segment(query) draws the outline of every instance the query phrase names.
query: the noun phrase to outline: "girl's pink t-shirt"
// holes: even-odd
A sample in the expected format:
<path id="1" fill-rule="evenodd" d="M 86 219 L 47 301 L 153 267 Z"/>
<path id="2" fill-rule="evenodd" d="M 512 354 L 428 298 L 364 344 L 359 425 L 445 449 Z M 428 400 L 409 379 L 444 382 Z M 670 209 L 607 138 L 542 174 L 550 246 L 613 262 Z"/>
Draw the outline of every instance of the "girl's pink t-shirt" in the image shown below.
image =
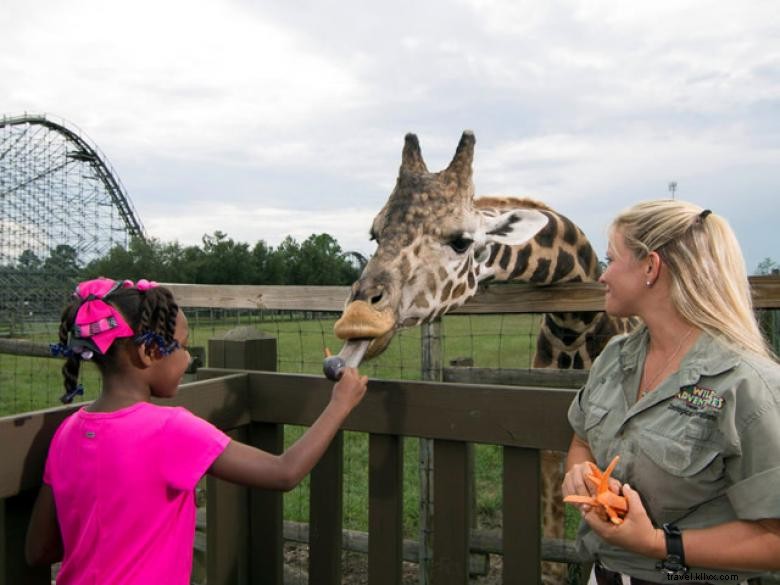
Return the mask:
<path id="1" fill-rule="evenodd" d="M 52 487 L 64 546 L 64 558 L 57 580 L 57 585 L 147 585 L 151 584 L 186 585 L 190 582 L 196 513 L 194 487 L 231 439 L 217 428 L 180 407 L 165 407 L 142 402 L 114 412 L 94 413 L 81 409 L 65 420 L 57 431 L 50 446 L 43 481 Z"/>

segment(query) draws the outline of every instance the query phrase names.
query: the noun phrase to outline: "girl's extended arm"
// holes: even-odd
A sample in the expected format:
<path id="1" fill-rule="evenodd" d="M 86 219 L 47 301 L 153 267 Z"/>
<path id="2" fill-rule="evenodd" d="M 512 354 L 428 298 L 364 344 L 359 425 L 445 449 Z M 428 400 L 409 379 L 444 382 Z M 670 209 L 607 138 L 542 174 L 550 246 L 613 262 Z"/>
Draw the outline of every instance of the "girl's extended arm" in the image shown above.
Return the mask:
<path id="1" fill-rule="evenodd" d="M 287 491 L 292 489 L 306 476 L 323 454 L 346 417 L 361 400 L 366 391 L 367 377 L 359 375 L 356 369 L 346 368 L 341 379 L 334 387 L 330 402 L 319 417 L 300 439 L 281 455 L 275 455 L 236 441 L 231 441 L 220 456 L 216 459 L 209 470 L 210 475 L 232 482 L 261 488 Z"/>
<path id="2" fill-rule="evenodd" d="M 56 508 L 53 493 L 50 486 L 44 483 L 41 488 L 32 513 L 27 533 L 25 547 L 25 556 L 28 564 L 33 565 L 50 564 L 62 560 L 63 554 L 61 535 L 56 514 Z"/>

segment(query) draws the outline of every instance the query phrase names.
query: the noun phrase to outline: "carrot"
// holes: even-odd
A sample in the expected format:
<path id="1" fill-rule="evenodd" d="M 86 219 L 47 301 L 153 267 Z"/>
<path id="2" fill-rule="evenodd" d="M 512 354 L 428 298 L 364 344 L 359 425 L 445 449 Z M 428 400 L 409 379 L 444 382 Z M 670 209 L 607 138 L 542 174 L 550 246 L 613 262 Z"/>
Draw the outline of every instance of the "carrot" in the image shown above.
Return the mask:
<path id="1" fill-rule="evenodd" d="M 569 495 L 564 498 L 564 502 L 571 503 L 578 503 L 587 504 L 595 506 L 599 505 L 599 503 L 596 499 L 589 496 L 575 495 Z"/>
<path id="2" fill-rule="evenodd" d="M 627 501 L 625 497 L 618 495 L 611 491 L 607 491 L 598 495 L 596 499 L 605 506 L 608 506 L 620 512 L 626 512 L 628 508 L 627 505 Z"/>
<path id="3" fill-rule="evenodd" d="M 591 473 L 585 475 L 585 478 L 595 486 L 597 492 L 595 497 L 575 495 L 565 496 L 564 501 L 570 503 L 576 503 L 602 507 L 605 511 L 611 522 L 617 525 L 622 523 L 622 516 L 628 511 L 628 503 L 626 498 L 611 491 L 609 487 L 609 480 L 619 460 L 619 456 L 615 456 L 603 473 L 594 463 L 588 461 L 587 463 Z"/>

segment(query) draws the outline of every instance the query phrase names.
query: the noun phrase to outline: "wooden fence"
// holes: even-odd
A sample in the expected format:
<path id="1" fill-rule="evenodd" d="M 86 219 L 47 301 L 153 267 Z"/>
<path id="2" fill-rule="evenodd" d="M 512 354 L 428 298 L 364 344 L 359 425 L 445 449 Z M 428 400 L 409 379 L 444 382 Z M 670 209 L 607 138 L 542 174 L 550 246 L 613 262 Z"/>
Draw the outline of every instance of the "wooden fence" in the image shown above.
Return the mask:
<path id="1" fill-rule="evenodd" d="M 344 423 L 344 429 L 369 434 L 369 510 L 368 585 L 401 584 L 403 485 L 402 477 L 403 437 L 419 437 L 433 441 L 435 456 L 432 579 L 433 584 L 468 583 L 472 499 L 467 443 L 489 443 L 503 446 L 503 515 L 501 540 L 504 583 L 538 583 L 540 578 L 541 539 L 540 506 L 540 450 L 565 450 L 572 435 L 565 416 L 574 390 L 487 385 L 483 376 L 479 386 L 433 382 L 372 381 L 369 393 Z M 249 346 L 250 340 L 210 348 L 210 361 L 223 367 L 199 370 L 200 381 L 183 385 L 177 397 L 164 403 L 183 406 L 239 439 L 271 452 L 282 452 L 284 424 L 311 425 L 328 401 L 332 383 L 318 376 L 227 370 L 231 367 L 258 367 L 266 359 Z M 207 492 L 207 577 L 209 585 L 282 584 L 283 566 L 282 494 L 249 489 L 209 478 Z M 0 443 L 5 451 L 0 464 L 0 585 L 49 584 L 49 568 L 28 568 L 24 562 L 23 543 L 33 499 L 40 485 L 47 447 L 56 428 L 78 405 L 0 418 Z M 320 585 L 341 583 L 343 438 L 340 432 L 312 473 L 310 488 L 309 583 Z M 556 310 L 598 310 L 604 302 L 600 291 L 591 285 L 537 289 L 497 285 L 460 312 L 534 312 Z M 334 299 L 347 296 L 343 290 L 321 306 L 304 305 L 289 289 L 272 304 L 265 303 L 274 287 L 194 287 L 171 285 L 182 306 L 215 306 L 286 308 L 305 310 L 337 310 Z M 753 280 L 757 308 L 780 307 L 780 278 Z"/>
<path id="2" fill-rule="evenodd" d="M 345 430 L 369 433 L 369 514 L 368 585 L 401 584 L 402 553 L 403 436 L 433 439 L 436 462 L 434 492 L 435 504 L 432 583 L 467 583 L 472 503 L 468 473 L 467 442 L 503 445 L 503 571 L 505 583 L 537 583 L 540 578 L 539 450 L 566 448 L 571 434 L 565 416 L 573 391 L 417 382 L 372 381 L 368 394 L 343 425 Z M 181 405 L 230 433 L 233 437 L 272 452 L 282 451 L 284 424 L 311 425 L 329 399 L 332 384 L 321 377 L 205 368 L 198 372 L 205 379 L 182 386 L 176 399 L 164 403 Z M 245 488 L 209 478 L 207 490 L 207 578 L 209 585 L 255 583 L 282 584 L 283 558 L 282 494 Z M 0 419 L 0 442 L 6 450 L 0 468 L 0 584 L 49 584 L 49 569 L 29 569 L 24 563 L 23 542 L 32 502 L 41 480 L 46 449 L 56 427 L 77 405 Z M 309 568 L 310 582 L 324 585 L 341 583 L 343 438 L 340 432 L 312 474 L 310 488 Z"/>

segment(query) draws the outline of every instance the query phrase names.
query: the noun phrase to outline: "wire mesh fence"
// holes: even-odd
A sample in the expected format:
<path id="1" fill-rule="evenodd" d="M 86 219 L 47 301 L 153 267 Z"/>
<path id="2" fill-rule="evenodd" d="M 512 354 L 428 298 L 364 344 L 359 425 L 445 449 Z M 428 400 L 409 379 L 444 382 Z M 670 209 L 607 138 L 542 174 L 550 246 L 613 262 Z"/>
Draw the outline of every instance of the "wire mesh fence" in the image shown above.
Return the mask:
<path id="1" fill-rule="evenodd" d="M 325 347 L 337 352 L 341 343 L 333 333 L 333 325 L 340 313 L 334 311 L 284 310 L 186 307 L 190 330 L 190 346 L 203 348 L 204 364 L 208 364 L 208 340 L 223 337 L 235 328 L 251 328 L 277 339 L 277 371 L 320 375 Z M 448 315 L 441 320 L 441 363 L 505 371 L 531 368 L 541 318 L 538 313 L 468 313 Z M 0 337 L 0 416 L 59 405 L 59 397 L 62 393 L 61 359 L 40 356 L 49 343 L 56 341 L 59 324 L 55 315 L 44 317 L 37 313 L 35 319 L 25 322 L 14 337 Z M 344 437 L 344 463 L 343 524 L 348 544 L 342 551 L 343 584 L 366 582 L 365 555 L 359 552 L 366 547 L 368 480 L 368 443 L 364 434 L 345 432 Z M 474 457 L 474 530 L 498 529 L 501 524 L 501 450 L 493 445 L 478 445 Z M 285 548 L 290 583 L 306 583 L 308 557 L 307 530 L 309 515 L 309 478 L 284 496 Z M 419 328 L 399 331 L 383 355 L 361 365 L 361 371 L 373 378 L 416 380 L 425 378 L 421 347 L 425 333 Z M 404 440 L 404 536 L 419 542 L 421 510 L 421 453 L 419 440 L 408 438 Z M 481 553 L 473 557 L 475 574 L 471 583 L 491 583 L 501 561 L 500 557 Z M 94 365 L 87 363 L 81 373 L 85 394 L 77 400 L 93 400 L 100 393 L 100 380 Z M 759 314 L 765 330 L 776 338 L 779 320 L 775 310 L 762 310 Z M 286 426 L 284 443 L 289 447 L 306 429 L 302 427 Z M 404 582 L 417 583 L 417 564 L 407 561 Z M 196 569 L 193 574 L 196 584 L 201 573 Z"/>
<path id="2" fill-rule="evenodd" d="M 208 309 L 186 308 L 190 329 L 190 347 L 203 348 L 204 364 L 208 364 L 208 339 L 221 337 L 237 327 L 248 327 L 277 338 L 277 372 L 321 374 L 325 347 L 337 352 L 341 343 L 333 333 L 333 325 L 339 315 L 331 312 L 248 310 L 240 309 Z M 57 406 L 62 392 L 61 358 L 44 357 L 48 344 L 57 342 L 59 323 L 52 314 L 46 319 L 39 318 L 25 324 L 22 336 L 0 338 L 0 416 Z M 505 314 L 501 315 L 450 315 L 442 318 L 442 351 L 444 364 L 454 363 L 489 368 L 530 368 L 540 317 L 532 314 Z M 371 378 L 416 380 L 421 379 L 421 329 L 400 330 L 383 354 L 363 364 L 360 369 Z M 100 378 L 94 365 L 86 362 L 81 372 L 85 395 L 76 399 L 85 401 L 95 399 L 100 391 Z"/>

